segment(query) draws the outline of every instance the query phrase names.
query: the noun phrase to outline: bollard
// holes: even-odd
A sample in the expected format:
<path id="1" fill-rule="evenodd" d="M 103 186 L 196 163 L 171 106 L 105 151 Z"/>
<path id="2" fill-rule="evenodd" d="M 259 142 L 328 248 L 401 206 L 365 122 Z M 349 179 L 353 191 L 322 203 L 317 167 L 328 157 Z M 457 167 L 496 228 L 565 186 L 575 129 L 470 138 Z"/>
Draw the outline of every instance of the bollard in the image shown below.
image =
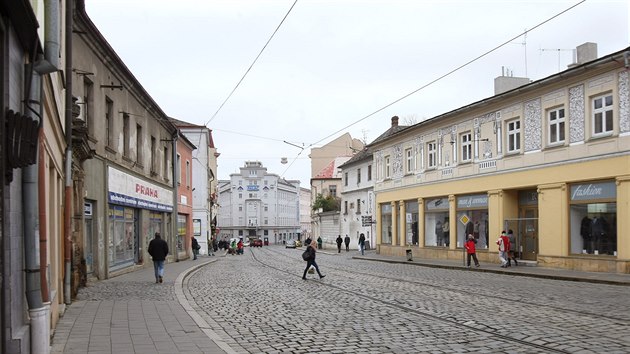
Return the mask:
<path id="1" fill-rule="evenodd" d="M 411 249 L 407 249 L 406 251 L 406 255 L 407 261 L 411 261 L 413 260 L 412 257 L 412 251 Z"/>

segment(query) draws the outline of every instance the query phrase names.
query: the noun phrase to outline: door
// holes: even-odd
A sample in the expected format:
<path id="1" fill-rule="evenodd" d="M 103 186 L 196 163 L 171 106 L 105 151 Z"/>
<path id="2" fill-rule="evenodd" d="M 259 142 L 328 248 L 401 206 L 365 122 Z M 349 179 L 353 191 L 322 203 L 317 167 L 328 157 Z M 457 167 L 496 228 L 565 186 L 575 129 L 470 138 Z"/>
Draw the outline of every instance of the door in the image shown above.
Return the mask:
<path id="1" fill-rule="evenodd" d="M 538 207 L 523 207 L 521 210 L 521 219 L 519 223 L 519 231 L 517 237 L 521 240 L 520 245 L 521 259 L 536 261 L 538 252 Z"/>

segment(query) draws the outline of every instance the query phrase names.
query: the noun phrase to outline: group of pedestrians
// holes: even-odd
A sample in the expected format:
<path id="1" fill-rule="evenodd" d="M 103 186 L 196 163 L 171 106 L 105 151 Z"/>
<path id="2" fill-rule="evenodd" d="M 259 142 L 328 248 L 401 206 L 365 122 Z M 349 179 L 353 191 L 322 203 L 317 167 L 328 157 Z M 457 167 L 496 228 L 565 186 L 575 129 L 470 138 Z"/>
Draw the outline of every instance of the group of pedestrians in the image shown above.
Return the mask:
<path id="1" fill-rule="evenodd" d="M 338 253 L 340 253 L 342 248 L 342 243 L 346 245 L 345 246 L 346 252 L 349 252 L 350 238 L 347 234 L 343 240 L 339 234 L 336 240 L 338 251 Z M 364 255 L 365 247 L 365 234 L 361 233 L 358 240 L 359 251 L 360 251 L 362 255 Z"/>
<path id="2" fill-rule="evenodd" d="M 501 267 L 504 268 L 511 267 L 511 262 L 514 261 L 516 267 L 519 263 L 516 259 L 516 253 L 512 247 L 515 243 L 515 240 L 513 230 L 509 229 L 507 234 L 505 230 L 501 232 L 501 236 L 497 239 L 496 244 L 498 245 L 499 255 L 499 259 L 501 263 Z M 476 267 L 480 266 L 479 262 L 476 256 L 476 240 L 473 234 L 471 233 L 467 235 L 467 239 L 465 243 L 465 248 L 467 255 L 466 265 L 469 269 L 471 266 L 471 257 Z"/>

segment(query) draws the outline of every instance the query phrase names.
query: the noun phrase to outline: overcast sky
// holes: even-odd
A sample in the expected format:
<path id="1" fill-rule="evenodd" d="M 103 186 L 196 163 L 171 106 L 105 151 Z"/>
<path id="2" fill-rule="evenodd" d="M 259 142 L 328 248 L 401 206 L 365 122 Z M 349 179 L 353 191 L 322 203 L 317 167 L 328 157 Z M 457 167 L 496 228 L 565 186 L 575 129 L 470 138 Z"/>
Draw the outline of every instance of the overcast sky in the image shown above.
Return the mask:
<path id="1" fill-rule="evenodd" d="M 629 47 L 629 8 L 626 0 L 457 1 L 385 0 L 273 0 L 86 0 L 87 13 L 110 44 L 153 98 L 169 116 L 213 129 L 214 142 L 220 153 L 218 173 L 220 179 L 226 179 L 248 160 L 261 161 L 268 171 L 290 179 L 299 179 L 303 188 L 310 184 L 309 147 L 322 145 L 345 132 L 369 143 L 390 127 L 391 116 L 398 115 L 402 123 L 430 118 L 493 95 L 493 81 L 506 67 L 515 76 L 536 80 L 564 70 L 572 61 L 572 49 L 586 42 L 597 42 L 599 57 Z M 387 108 L 381 109 L 527 30 L 527 34 Z M 223 108 L 211 119 L 250 66 L 293 5 L 292 9 L 267 47 Z M 535 27 L 575 5 L 572 9 L 540 26 Z M 286 166 L 280 163 L 282 157 L 289 158 Z M 300 149 L 282 141 L 305 147 L 302 153 Z"/>

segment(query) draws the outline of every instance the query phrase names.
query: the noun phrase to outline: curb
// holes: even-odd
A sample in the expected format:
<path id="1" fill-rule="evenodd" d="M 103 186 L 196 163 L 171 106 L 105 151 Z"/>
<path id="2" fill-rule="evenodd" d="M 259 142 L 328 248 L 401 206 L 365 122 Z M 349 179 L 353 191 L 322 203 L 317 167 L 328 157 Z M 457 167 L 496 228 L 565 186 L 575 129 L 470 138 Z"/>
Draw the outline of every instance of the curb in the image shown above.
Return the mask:
<path id="1" fill-rule="evenodd" d="M 186 298 L 183 291 L 183 284 L 186 278 L 198 270 L 202 267 L 215 262 L 219 260 L 215 258 L 189 268 L 180 273 L 175 282 L 175 293 L 178 301 L 186 312 L 206 335 L 211 340 L 226 353 L 231 354 L 237 354 L 217 333 L 213 331 L 208 323 L 195 311 Z"/>
<path id="2" fill-rule="evenodd" d="M 504 271 L 496 269 L 480 268 L 466 268 L 461 266 L 436 264 L 430 263 L 423 263 L 415 261 L 406 261 L 390 259 L 381 259 L 359 256 L 353 256 L 352 259 L 372 261 L 394 264 L 405 264 L 433 268 L 440 268 L 445 269 L 470 271 L 500 274 L 511 276 L 517 276 L 568 281 L 593 283 L 602 284 L 622 286 L 630 286 L 630 282 L 619 281 L 607 279 L 601 279 L 572 276 L 544 274 L 528 273 Z"/>

